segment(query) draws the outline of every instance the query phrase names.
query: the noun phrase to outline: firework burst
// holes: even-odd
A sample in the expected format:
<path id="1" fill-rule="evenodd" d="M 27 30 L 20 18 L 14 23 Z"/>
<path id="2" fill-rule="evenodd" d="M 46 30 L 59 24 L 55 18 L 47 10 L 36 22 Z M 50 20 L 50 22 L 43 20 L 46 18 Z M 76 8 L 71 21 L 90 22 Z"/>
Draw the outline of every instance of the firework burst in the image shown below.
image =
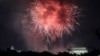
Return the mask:
<path id="1" fill-rule="evenodd" d="M 68 1 L 64 0 L 63 1 L 57 0 L 36 0 L 35 2 L 31 3 L 31 8 L 30 6 L 31 10 L 30 8 L 32 19 L 33 28 L 32 30 L 34 34 L 34 35 L 36 38 L 39 37 L 42 39 L 44 39 L 46 37 L 50 37 L 51 40 L 54 41 L 58 38 L 61 38 L 63 33 L 71 34 L 71 31 L 75 30 L 75 25 L 78 24 L 76 20 L 75 19 L 77 12 L 78 7 L 75 5 L 69 2 L 73 1 L 72 2 L 74 1 L 72 0 Z"/>

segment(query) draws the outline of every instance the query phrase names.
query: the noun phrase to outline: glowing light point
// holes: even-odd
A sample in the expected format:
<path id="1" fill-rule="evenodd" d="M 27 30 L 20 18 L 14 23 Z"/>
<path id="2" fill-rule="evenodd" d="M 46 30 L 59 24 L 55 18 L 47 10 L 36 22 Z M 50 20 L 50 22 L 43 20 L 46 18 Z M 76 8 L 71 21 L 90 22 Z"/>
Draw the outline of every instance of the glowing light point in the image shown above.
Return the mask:
<path id="1" fill-rule="evenodd" d="M 88 50 L 84 47 L 78 47 L 76 48 L 72 48 L 71 51 L 68 52 L 71 54 L 75 54 L 79 55 L 83 54 L 88 53 Z"/>
<path id="2" fill-rule="evenodd" d="M 18 53 L 21 53 L 21 50 L 17 50 Z"/>
<path id="3" fill-rule="evenodd" d="M 11 50 L 15 50 L 14 46 L 10 46 L 12 47 L 10 48 Z"/>

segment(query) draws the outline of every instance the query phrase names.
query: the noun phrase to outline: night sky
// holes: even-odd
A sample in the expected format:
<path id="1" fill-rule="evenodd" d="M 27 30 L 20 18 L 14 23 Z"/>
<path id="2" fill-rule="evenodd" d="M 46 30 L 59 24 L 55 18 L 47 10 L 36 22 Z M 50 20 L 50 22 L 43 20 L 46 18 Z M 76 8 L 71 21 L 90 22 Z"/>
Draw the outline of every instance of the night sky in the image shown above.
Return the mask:
<path id="1" fill-rule="evenodd" d="M 97 32 L 100 32 L 100 8 L 99 9 L 100 5 L 99 7 L 100 4 L 98 0 L 78 0 L 77 5 L 78 3 L 78 5 L 82 10 L 81 14 L 83 14 L 79 17 L 78 21 L 80 24 L 81 25 L 77 27 L 79 28 L 74 32 L 73 32 L 71 37 L 69 38 L 67 42 L 69 42 L 70 44 L 70 42 L 74 43 L 77 47 L 86 47 L 90 49 L 91 50 L 93 50 L 93 48 L 96 49 L 100 50 L 100 39 L 99 35 L 100 33 L 98 35 Z M 13 45 L 16 49 L 27 50 L 27 49 L 24 38 L 23 37 L 20 33 L 20 31 L 16 31 L 19 30 L 19 28 L 16 29 L 18 30 L 15 30 L 14 26 L 17 26 L 13 24 L 14 20 L 16 20 L 16 18 L 12 15 L 15 14 L 15 15 L 21 11 L 18 10 L 21 10 L 20 7 L 23 9 L 25 9 L 26 6 L 27 8 L 27 3 L 29 3 L 25 0 L 24 2 L 26 3 L 20 4 L 19 0 L 0 0 L 0 49 L 6 50 L 6 48 L 8 48 L 12 46 Z M 22 10 L 21 12 L 23 13 Z M 65 41 L 66 43 L 66 40 Z"/>

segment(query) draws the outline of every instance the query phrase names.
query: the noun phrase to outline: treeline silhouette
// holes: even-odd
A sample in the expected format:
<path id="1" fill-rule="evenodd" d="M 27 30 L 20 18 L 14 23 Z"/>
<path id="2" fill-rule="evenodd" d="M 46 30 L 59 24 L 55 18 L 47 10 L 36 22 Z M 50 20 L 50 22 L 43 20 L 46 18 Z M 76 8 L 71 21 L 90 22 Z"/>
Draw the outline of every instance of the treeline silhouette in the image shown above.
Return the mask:
<path id="1" fill-rule="evenodd" d="M 29 51 L 25 52 L 26 51 L 18 52 L 16 50 L 12 50 L 9 48 L 5 51 L 4 51 L 0 49 L 0 56 L 5 56 L 6 55 L 11 56 L 18 55 L 19 56 L 19 55 L 32 56 L 45 56 L 43 55 L 49 56 L 47 55 L 52 56 L 76 56 L 78 55 L 76 54 L 72 54 L 65 52 L 57 54 L 57 55 L 49 53 L 50 52 L 46 52 L 46 51 L 41 53 Z M 98 50 L 96 50 L 94 51 L 80 55 L 77 56 L 98 56 L 100 55 L 100 51 Z"/>

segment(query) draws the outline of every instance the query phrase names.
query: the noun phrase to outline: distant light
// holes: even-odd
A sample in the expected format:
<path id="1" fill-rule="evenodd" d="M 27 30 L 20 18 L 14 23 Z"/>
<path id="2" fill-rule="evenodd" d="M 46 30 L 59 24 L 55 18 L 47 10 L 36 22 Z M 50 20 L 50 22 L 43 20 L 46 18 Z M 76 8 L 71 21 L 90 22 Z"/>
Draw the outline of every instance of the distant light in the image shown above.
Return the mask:
<path id="1" fill-rule="evenodd" d="M 21 53 L 21 50 L 17 50 L 18 53 Z"/>
<path id="2" fill-rule="evenodd" d="M 83 54 L 88 53 L 88 50 L 84 47 L 78 47 L 76 48 L 72 48 L 71 51 L 68 52 L 71 54 L 75 54 L 79 55 Z"/>
<path id="3" fill-rule="evenodd" d="M 12 47 L 10 48 L 11 50 L 15 50 L 14 46 L 10 46 Z"/>

